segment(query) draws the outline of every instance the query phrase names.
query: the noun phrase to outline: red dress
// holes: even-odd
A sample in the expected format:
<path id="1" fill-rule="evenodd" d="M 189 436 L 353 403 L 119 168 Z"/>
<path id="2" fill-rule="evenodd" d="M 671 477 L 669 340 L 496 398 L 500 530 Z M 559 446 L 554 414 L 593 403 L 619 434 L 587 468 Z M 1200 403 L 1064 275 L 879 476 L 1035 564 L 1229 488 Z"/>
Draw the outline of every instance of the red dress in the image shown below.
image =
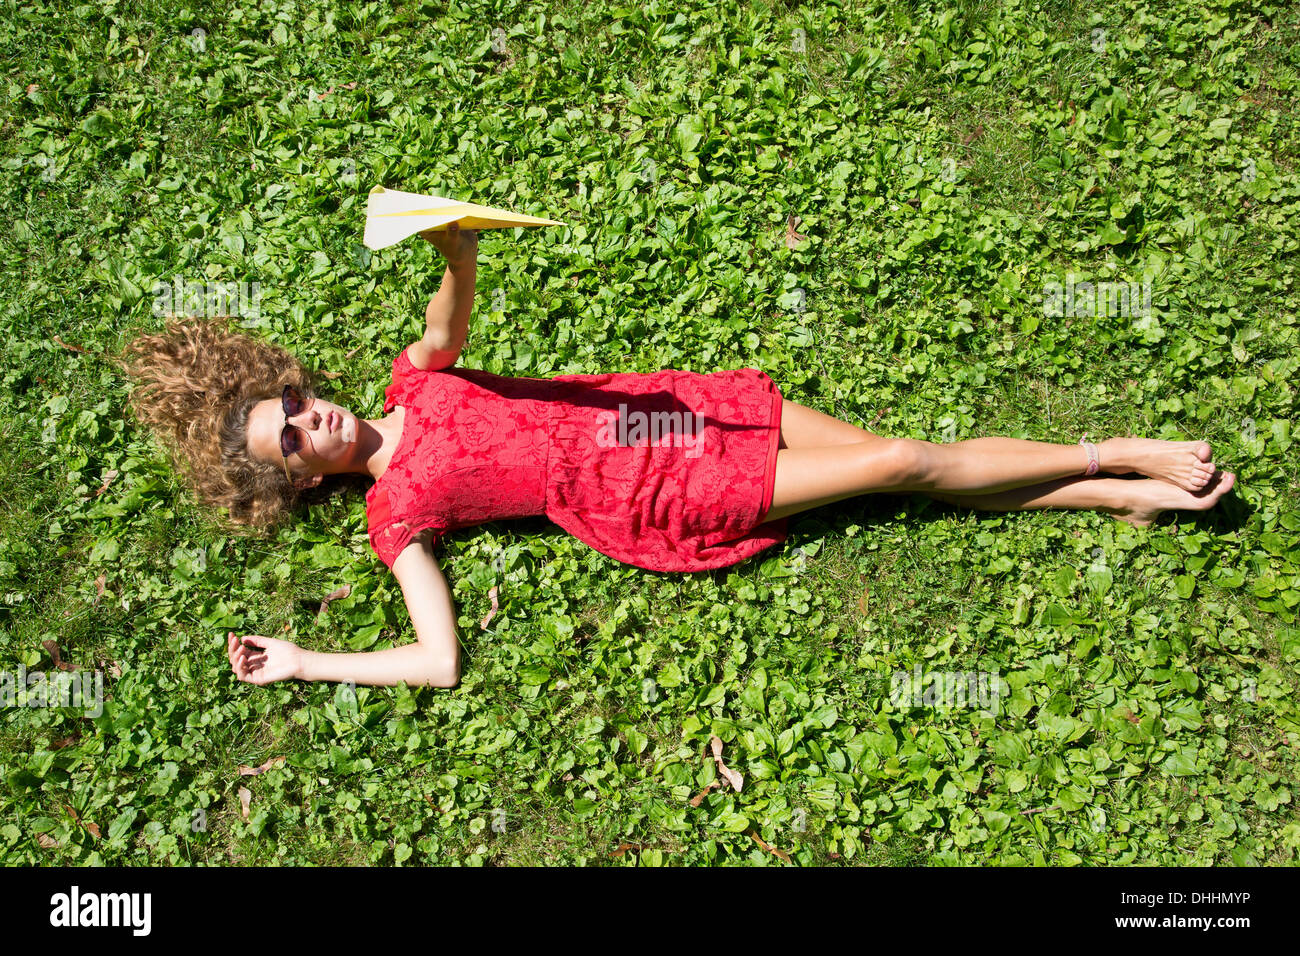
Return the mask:
<path id="1" fill-rule="evenodd" d="M 401 404 L 405 410 L 402 434 L 387 469 L 366 494 L 370 544 L 388 568 L 417 532 L 432 527 L 437 541 L 445 532 L 489 521 L 543 514 L 591 547 L 622 562 L 655 571 L 694 571 L 730 566 L 786 539 L 788 518 L 759 523 L 771 506 L 780 429 L 782 394 L 767 374 L 752 368 L 704 373 L 677 371 L 565 375 L 548 379 L 513 377 L 456 367 L 424 372 L 414 367 L 404 349 L 393 362 L 392 382 L 385 392 L 384 413 Z"/>

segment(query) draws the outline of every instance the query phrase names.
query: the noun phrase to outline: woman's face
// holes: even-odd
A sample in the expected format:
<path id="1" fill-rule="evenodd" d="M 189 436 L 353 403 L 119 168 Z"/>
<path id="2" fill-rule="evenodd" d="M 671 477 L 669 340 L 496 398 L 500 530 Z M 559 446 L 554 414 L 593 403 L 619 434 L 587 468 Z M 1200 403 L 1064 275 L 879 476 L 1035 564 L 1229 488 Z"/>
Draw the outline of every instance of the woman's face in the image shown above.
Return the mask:
<path id="1" fill-rule="evenodd" d="M 355 416 L 342 407 L 316 397 L 308 399 L 300 412 L 287 418 L 287 423 L 295 433 L 299 450 L 288 456 L 287 461 L 291 475 L 309 485 L 318 484 L 322 475 L 349 470 L 360 423 Z M 280 398 L 261 401 L 253 407 L 248 420 L 248 447 L 253 457 L 281 466 L 285 460 L 280 446 L 280 436 L 286 423 L 286 416 Z M 345 435 L 353 440 L 345 442 Z"/>

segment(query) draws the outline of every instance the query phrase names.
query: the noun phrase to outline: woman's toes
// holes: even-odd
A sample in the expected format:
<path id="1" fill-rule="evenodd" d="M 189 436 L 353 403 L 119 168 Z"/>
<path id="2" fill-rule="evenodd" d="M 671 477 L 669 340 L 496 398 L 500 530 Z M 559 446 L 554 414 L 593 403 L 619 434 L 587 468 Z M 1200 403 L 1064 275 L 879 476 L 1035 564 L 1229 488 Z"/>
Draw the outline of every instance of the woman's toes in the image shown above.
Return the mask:
<path id="1" fill-rule="evenodd" d="M 1208 462 L 1211 455 L 1211 447 L 1208 442 L 1201 441 L 1193 450 L 1199 460 L 1204 462 Z"/>

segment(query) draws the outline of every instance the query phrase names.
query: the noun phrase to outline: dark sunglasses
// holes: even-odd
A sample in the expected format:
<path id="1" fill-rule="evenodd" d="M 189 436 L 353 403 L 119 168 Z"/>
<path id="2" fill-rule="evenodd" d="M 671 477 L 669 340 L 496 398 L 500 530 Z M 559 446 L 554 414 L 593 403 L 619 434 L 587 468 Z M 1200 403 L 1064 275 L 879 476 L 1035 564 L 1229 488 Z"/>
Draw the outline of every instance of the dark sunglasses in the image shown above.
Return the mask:
<path id="1" fill-rule="evenodd" d="M 298 415 L 308 407 L 313 399 L 306 399 L 299 390 L 290 384 L 285 384 L 282 394 L 282 407 L 287 420 L 280 434 L 280 446 L 284 460 L 286 476 L 292 481 L 287 464 L 287 457 L 292 454 L 300 453 L 306 445 L 303 431 L 289 423 L 288 418 Z"/>

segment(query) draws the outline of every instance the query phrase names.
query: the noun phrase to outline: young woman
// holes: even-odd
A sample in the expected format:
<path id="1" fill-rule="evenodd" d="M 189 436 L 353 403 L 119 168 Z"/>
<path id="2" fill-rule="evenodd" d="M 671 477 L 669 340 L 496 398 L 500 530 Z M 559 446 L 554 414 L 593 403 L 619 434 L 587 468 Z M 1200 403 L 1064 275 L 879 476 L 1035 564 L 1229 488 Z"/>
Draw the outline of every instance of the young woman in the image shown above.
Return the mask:
<path id="1" fill-rule="evenodd" d="M 1208 443 L 1119 438 L 1070 446 L 993 436 L 945 444 L 881 436 L 785 399 L 761 370 L 563 375 L 551 379 L 513 378 L 453 367 L 464 344 L 474 293 L 478 236 L 454 229 L 425 235 L 448 260 L 441 286 L 427 306 L 425 333 L 396 357 L 382 417 L 365 419 L 312 393 L 305 370 L 283 350 L 202 319 L 170 323 L 167 333 L 137 338 L 123 367 L 139 383 L 131 398 L 137 418 L 170 439 L 169 450 L 197 493 L 242 525 L 267 526 L 288 513 L 298 496 L 330 475 L 357 474 L 376 480 L 366 495 L 370 542 L 400 584 L 417 638 L 412 644 L 366 653 L 317 653 L 275 637 L 228 634 L 228 656 L 237 679 L 258 685 L 288 678 L 451 687 L 459 682 L 459 642 L 451 593 L 431 550 L 444 532 L 490 520 L 544 514 L 599 551 L 649 570 L 686 571 L 729 566 L 785 539 L 788 515 L 861 494 L 914 492 L 981 510 L 1095 509 L 1137 525 L 1148 525 L 1165 509 L 1208 510 L 1234 485 L 1234 474 L 1216 470 Z M 1140 474 L 1139 480 L 1098 476 Z"/>

